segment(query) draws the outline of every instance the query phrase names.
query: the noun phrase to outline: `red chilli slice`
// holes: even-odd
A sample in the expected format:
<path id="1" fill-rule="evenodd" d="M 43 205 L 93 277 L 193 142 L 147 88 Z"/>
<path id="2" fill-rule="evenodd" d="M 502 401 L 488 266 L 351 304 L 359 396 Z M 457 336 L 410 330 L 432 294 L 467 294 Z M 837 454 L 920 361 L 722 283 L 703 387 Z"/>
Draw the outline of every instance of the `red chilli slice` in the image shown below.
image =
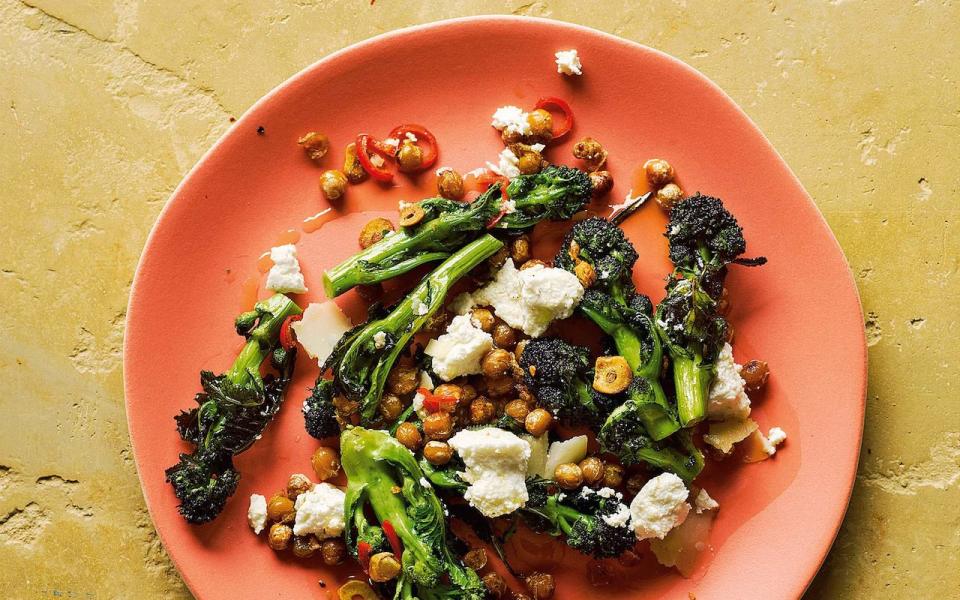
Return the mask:
<path id="1" fill-rule="evenodd" d="M 416 144 L 423 150 L 422 163 L 418 170 L 421 171 L 428 169 L 436 163 L 438 156 L 438 145 L 435 137 L 431 132 L 421 125 L 412 124 L 403 124 L 396 127 L 389 133 L 389 138 L 397 139 L 402 143 L 408 133 L 413 134 L 416 138 Z"/>
<path id="2" fill-rule="evenodd" d="M 368 172 L 373 179 L 383 182 L 391 182 L 394 178 L 394 171 L 374 165 L 370 158 L 371 154 L 376 154 L 380 156 L 385 160 L 394 160 L 394 153 L 381 141 L 367 134 L 361 134 L 357 136 L 356 144 L 357 146 L 357 157 L 360 162 L 362 167 Z"/>
<path id="3" fill-rule="evenodd" d="M 279 341 L 282 348 L 289 350 L 293 348 L 296 344 L 296 338 L 294 333 L 291 328 L 292 323 L 303 319 L 301 314 L 289 316 L 282 322 L 279 333 Z"/>
<path id="4" fill-rule="evenodd" d="M 552 108 L 564 117 L 564 122 L 559 127 L 554 127 L 551 142 L 555 142 L 567 135 L 572 129 L 574 125 L 574 117 L 572 109 L 567 102 L 560 98 L 551 96 L 540 98 L 536 104 L 535 109 L 549 110 Z"/>
<path id="5" fill-rule="evenodd" d="M 382 525 L 384 533 L 388 540 L 394 554 L 399 561 L 402 556 L 402 545 L 394 527 L 389 520 L 383 520 Z"/>

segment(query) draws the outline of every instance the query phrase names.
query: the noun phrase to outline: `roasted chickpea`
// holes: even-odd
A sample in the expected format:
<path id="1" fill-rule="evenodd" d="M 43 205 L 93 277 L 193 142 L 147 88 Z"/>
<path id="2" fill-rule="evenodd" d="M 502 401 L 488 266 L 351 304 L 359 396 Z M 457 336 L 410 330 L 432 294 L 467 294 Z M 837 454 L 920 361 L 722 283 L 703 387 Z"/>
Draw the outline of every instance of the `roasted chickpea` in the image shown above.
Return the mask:
<path id="1" fill-rule="evenodd" d="M 423 451 L 423 456 L 430 464 L 437 465 L 443 465 L 447 463 L 451 460 L 453 454 L 453 450 L 447 443 L 439 441 L 430 441 L 425 444 Z"/>
<path id="2" fill-rule="evenodd" d="M 471 310 L 471 321 L 474 326 L 488 333 L 492 332 L 496 321 L 490 309 L 479 307 Z"/>
<path id="3" fill-rule="evenodd" d="M 470 403 L 470 422 L 474 424 L 484 424 L 490 422 L 495 417 L 495 405 L 483 396 L 479 396 Z"/>
<path id="4" fill-rule="evenodd" d="M 412 366 L 397 365 L 388 373 L 387 384 L 388 390 L 395 395 L 402 396 L 412 393 L 417 389 L 419 381 L 417 368 Z"/>
<path id="5" fill-rule="evenodd" d="M 491 378 L 501 376 L 510 372 L 512 364 L 512 357 L 510 352 L 501 348 L 495 348 L 487 353 L 481 360 L 481 365 L 484 375 Z"/>
<path id="6" fill-rule="evenodd" d="M 344 541 L 340 538 L 330 538 L 322 542 L 321 547 L 321 554 L 324 564 L 330 566 L 339 565 L 345 560 L 347 552 Z"/>
<path id="7" fill-rule="evenodd" d="M 536 572 L 524 578 L 524 583 L 534 600 L 546 600 L 553 597 L 555 589 L 554 579 L 552 575 L 538 572 Z"/>
<path id="8" fill-rule="evenodd" d="M 665 159 L 654 158 L 646 161 L 643 166 L 648 181 L 653 188 L 660 188 L 672 182 L 674 178 L 674 169 Z"/>
<path id="9" fill-rule="evenodd" d="M 606 170 L 600 170 L 589 173 L 591 184 L 593 198 L 598 198 L 603 196 L 610 192 L 614 184 L 613 178 L 610 172 Z"/>
<path id="10" fill-rule="evenodd" d="M 391 552 L 381 552 L 371 556 L 369 566 L 369 573 L 371 580 L 381 583 L 392 580 L 399 575 L 401 569 L 401 565 L 396 556 Z"/>
<path id="11" fill-rule="evenodd" d="M 450 415 L 445 412 L 430 413 L 423 419 L 422 424 L 424 435 L 429 440 L 445 440 L 452 436 L 453 432 L 452 420 Z"/>
<path id="12" fill-rule="evenodd" d="M 291 500 L 296 500 L 299 495 L 312 489 L 314 483 L 305 475 L 300 473 L 296 473 L 291 475 L 287 482 L 286 491 L 287 497 Z"/>
<path id="13" fill-rule="evenodd" d="M 457 379 L 460 383 L 458 384 L 462 391 L 461 399 L 461 403 L 469 403 L 479 395 L 475 387 L 471 384 L 467 382 L 465 378 Z"/>
<path id="14" fill-rule="evenodd" d="M 270 528 L 268 538 L 268 544 L 274 551 L 281 551 L 288 548 L 293 537 L 293 532 L 291 527 L 287 525 L 279 523 L 274 523 Z"/>
<path id="15" fill-rule="evenodd" d="M 597 281 L 597 274 L 593 266 L 589 263 L 582 261 L 576 263 L 574 269 L 574 273 L 581 285 L 585 288 L 589 288 Z"/>
<path id="16" fill-rule="evenodd" d="M 639 474 L 634 474 L 626 479 L 625 488 L 626 494 L 630 497 L 636 496 L 643 487 L 647 480 L 646 476 Z"/>
<path id="17" fill-rule="evenodd" d="M 364 225 L 359 234 L 359 244 L 361 248 L 366 249 L 378 242 L 389 232 L 394 231 L 394 226 L 389 220 L 381 217 L 376 217 Z"/>
<path id="18" fill-rule="evenodd" d="M 368 174 L 358 159 L 356 145 L 355 143 L 351 143 L 346 146 L 345 151 L 344 166 L 343 171 L 348 181 L 353 184 L 357 184 L 362 182 L 367 178 Z"/>
<path id="19" fill-rule="evenodd" d="M 582 473 L 584 484 L 590 486 L 594 486 L 602 480 L 604 472 L 604 464 L 598 457 L 593 456 L 582 459 L 579 464 Z"/>
<path id="20" fill-rule="evenodd" d="M 507 586 L 505 581 L 502 576 L 494 572 L 490 572 L 483 576 L 482 580 L 488 591 L 490 596 L 495 599 L 499 599 L 503 597 L 507 590 Z"/>
<path id="21" fill-rule="evenodd" d="M 524 421 L 525 428 L 533 437 L 539 437 L 545 433 L 551 427 L 553 420 L 552 414 L 542 408 L 537 408 L 528 413 Z"/>
<path id="22" fill-rule="evenodd" d="M 320 186 L 321 190 L 328 200 L 333 201 L 339 199 L 345 194 L 347 186 L 347 179 L 343 172 L 336 170 L 327 170 L 322 173 L 320 179 Z"/>
<path id="23" fill-rule="evenodd" d="M 515 264 L 520 264 L 530 259 L 530 240 L 528 235 L 524 234 L 512 239 L 509 245 L 510 252 L 510 256 Z"/>
<path id="24" fill-rule="evenodd" d="M 545 267 L 549 266 L 544 261 L 537 259 L 530 259 L 522 264 L 519 268 L 519 270 L 523 270 L 533 268 L 538 266 Z"/>
<path id="25" fill-rule="evenodd" d="M 514 348 L 517 340 L 517 335 L 516 331 L 504 322 L 498 320 L 493 329 L 492 334 L 494 344 L 499 348 L 510 350 Z"/>
<path id="26" fill-rule="evenodd" d="M 584 161 L 589 171 L 595 171 L 601 168 L 605 163 L 607 159 L 607 152 L 598 141 L 590 137 L 586 137 L 577 142 L 574 146 L 573 151 L 573 156 Z"/>
<path id="27" fill-rule="evenodd" d="M 433 395 L 439 396 L 452 397 L 459 403 L 463 396 L 463 390 L 460 386 L 450 383 L 445 383 L 436 387 L 433 391 Z"/>
<path id="28" fill-rule="evenodd" d="M 521 384 L 516 387 L 518 398 L 528 404 L 528 406 L 532 406 L 537 403 L 535 397 L 526 386 Z"/>
<path id="29" fill-rule="evenodd" d="M 510 394 L 514 391 L 514 385 L 515 383 L 513 378 L 510 374 L 486 379 L 486 389 L 488 394 L 493 397 L 498 397 Z"/>
<path id="30" fill-rule="evenodd" d="M 404 227 L 411 227 L 421 222 L 425 217 L 425 211 L 418 204 L 412 203 L 405 203 L 399 210 L 399 224 Z"/>
<path id="31" fill-rule="evenodd" d="M 481 548 L 470 549 L 464 556 L 462 561 L 467 567 L 475 571 L 481 570 L 488 564 L 488 558 L 485 549 Z"/>
<path id="32" fill-rule="evenodd" d="M 311 464 L 317 477 L 321 481 L 325 481 L 335 476 L 340 471 L 340 460 L 339 453 L 336 449 L 320 445 L 311 457 Z"/>
<path id="33" fill-rule="evenodd" d="M 486 263 L 491 273 L 501 268 L 509 257 L 509 248 L 503 247 L 487 259 Z"/>
<path id="34" fill-rule="evenodd" d="M 379 411 L 384 420 L 390 422 L 394 421 L 398 418 L 405 408 L 403 401 L 396 395 L 388 393 L 383 396 L 379 405 Z"/>
<path id="35" fill-rule="evenodd" d="M 309 132 L 303 136 L 298 140 L 298 144 L 302 147 L 308 157 L 315 162 L 320 162 L 322 158 L 326 155 L 329 149 L 329 140 L 326 135 L 316 132 Z"/>
<path id="36" fill-rule="evenodd" d="M 632 381 L 632 372 L 625 358 L 621 356 L 602 356 L 597 358 L 595 365 L 595 375 L 592 387 L 597 391 L 607 394 L 616 394 L 625 391 Z"/>
<path id="37" fill-rule="evenodd" d="M 554 479 L 562 489 L 572 490 L 581 486 L 583 482 L 582 472 L 579 466 L 573 463 L 564 463 L 557 466 L 554 473 Z"/>
<path id="38" fill-rule="evenodd" d="M 313 555 L 316 551 L 320 549 L 321 545 L 317 538 L 313 535 L 301 536 L 294 535 L 292 549 L 294 555 L 299 558 L 307 558 Z"/>
<path id="39" fill-rule="evenodd" d="M 530 413 L 530 409 L 528 404 L 522 400 L 518 399 L 513 399 L 504 406 L 504 413 L 509 416 L 522 423 L 524 423 L 527 417 Z"/>
<path id="40" fill-rule="evenodd" d="M 551 140 L 553 136 L 553 130 L 552 115 L 546 109 L 536 109 L 528 114 L 527 121 L 530 126 L 530 133 L 528 138 L 531 143 L 543 143 L 545 144 Z"/>
<path id="41" fill-rule="evenodd" d="M 287 523 L 292 522 L 295 516 L 295 510 L 294 503 L 287 497 L 284 494 L 278 493 L 271 497 L 267 504 L 267 516 L 270 521 L 278 523 Z"/>
<path id="42" fill-rule="evenodd" d="M 522 151 L 518 156 L 518 164 L 517 166 L 521 174 L 531 174 L 538 173 L 543 166 L 544 160 L 541 153 L 533 150 Z"/>
<path id="43" fill-rule="evenodd" d="M 663 210 L 668 212 L 679 202 L 683 199 L 683 193 L 681 188 L 674 183 L 670 183 L 657 190 L 655 197 L 658 204 Z"/>
<path id="44" fill-rule="evenodd" d="M 750 392 L 755 392 L 761 389 L 767 382 L 769 375 L 769 369 L 768 365 L 765 361 L 755 360 L 751 360 L 743 365 L 740 374 L 744 381 L 745 389 Z"/>
<path id="45" fill-rule="evenodd" d="M 415 451 L 419 448 L 422 438 L 419 430 L 413 423 L 405 422 L 399 425 L 395 433 L 395 437 L 400 443 L 411 451 Z"/>
<path id="46" fill-rule="evenodd" d="M 413 172 L 419 170 L 423 163 L 423 151 L 418 145 L 409 139 L 404 139 L 397 152 L 397 161 L 399 170 L 403 172 Z"/>
<path id="47" fill-rule="evenodd" d="M 524 350 L 529 340 L 523 339 L 518 342 L 514 349 L 515 360 L 519 362 L 522 356 Z"/>
<path id="48" fill-rule="evenodd" d="M 457 200 L 462 199 L 465 193 L 463 177 L 456 171 L 448 167 L 437 170 L 437 188 L 440 196 L 452 200 Z"/>
<path id="49" fill-rule="evenodd" d="M 602 483 L 603 487 L 617 488 L 622 484 L 624 475 L 623 467 L 617 464 L 606 464 L 604 468 Z"/>

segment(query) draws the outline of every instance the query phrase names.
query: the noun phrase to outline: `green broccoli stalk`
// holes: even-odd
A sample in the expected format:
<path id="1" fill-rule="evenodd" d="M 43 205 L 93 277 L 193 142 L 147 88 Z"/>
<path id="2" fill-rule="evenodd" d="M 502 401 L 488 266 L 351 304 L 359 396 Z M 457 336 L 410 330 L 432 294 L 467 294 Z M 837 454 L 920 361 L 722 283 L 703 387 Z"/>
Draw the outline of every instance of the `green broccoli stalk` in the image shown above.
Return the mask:
<path id="1" fill-rule="evenodd" d="M 540 403 L 547 408 L 565 425 L 598 425 L 619 403 L 619 398 L 595 391 L 592 386 L 593 372 L 589 351 L 585 348 L 573 345 L 556 338 L 536 338 L 526 343 L 519 361 L 525 383 Z"/>
<path id="2" fill-rule="evenodd" d="M 344 432 L 341 438 L 341 460 L 348 482 L 345 503 L 348 525 L 344 533 L 347 546 L 356 552 L 362 538 L 369 543 L 372 525 L 360 514 L 369 508 L 379 523 L 389 522 L 403 546 L 401 561 L 402 570 L 394 598 L 455 598 L 478 600 L 484 599 L 485 587 L 475 572 L 463 566 L 447 544 L 446 514 L 443 506 L 431 486 L 425 484 L 424 474 L 413 454 L 385 431 L 355 427 Z"/>
<path id="3" fill-rule="evenodd" d="M 728 326 L 724 318 L 716 311 L 729 264 L 734 263 L 752 266 L 765 264 L 766 258 L 740 259 L 747 246 L 741 228 L 719 199 L 698 194 L 677 204 L 671 211 L 666 232 L 675 269 L 667 284 L 667 295 L 656 310 L 656 325 L 671 357 L 680 423 L 686 428 L 705 419 L 710 385 L 715 375 L 714 360 L 723 346 Z"/>
<path id="4" fill-rule="evenodd" d="M 617 353 L 626 360 L 636 378 L 643 378 L 654 393 L 649 397 L 653 404 L 644 413 L 649 425 L 648 433 L 659 441 L 680 428 L 673 415 L 673 410 L 659 381 L 662 368 L 663 348 L 653 320 L 653 306 L 648 298 L 636 292 L 632 279 L 632 270 L 639 255 L 619 226 L 600 218 L 591 218 L 578 223 L 568 232 L 554 261 L 555 266 L 573 272 L 579 262 L 589 263 L 596 275 L 596 281 L 585 293 L 578 310 L 599 326 L 613 341 Z"/>
<path id="5" fill-rule="evenodd" d="M 528 501 L 521 511 L 527 522 L 534 530 L 548 533 L 555 536 L 564 536 L 567 545 L 586 555 L 599 559 L 618 557 L 635 546 L 637 542 L 636 536 L 629 523 L 630 515 L 629 507 L 622 502 L 623 496 L 618 492 L 603 493 L 584 487 L 579 492 L 565 493 L 557 490 L 553 481 L 537 478 L 527 480 Z"/>
<path id="6" fill-rule="evenodd" d="M 361 424 L 370 424 L 377 416 L 379 403 L 389 372 L 412 338 L 442 305 L 446 295 L 454 283 L 502 247 L 502 242 L 488 234 L 473 241 L 453 254 L 433 271 L 385 316 L 372 320 L 349 331 L 341 338 L 321 370 L 333 369 L 335 390 L 350 399 L 360 403 Z"/>
<path id="7" fill-rule="evenodd" d="M 702 469 L 704 462 L 702 454 L 692 442 L 689 431 L 681 430 L 664 439 L 656 440 L 649 434 L 650 418 L 647 413 L 654 404 L 652 390 L 644 379 L 635 379 L 628 391 L 628 400 L 612 412 L 600 429 L 597 438 L 603 450 L 617 455 L 622 463 L 627 466 L 646 463 L 662 470 L 673 472 L 686 481 L 694 479 Z"/>
<path id="8" fill-rule="evenodd" d="M 202 370 L 200 379 L 203 392 L 197 394 L 195 400 L 198 406 L 175 417 L 178 431 L 182 439 L 194 445 L 193 454 L 180 454 L 180 463 L 166 470 L 166 478 L 180 502 L 179 511 L 189 523 L 203 523 L 212 520 L 220 513 L 239 483 L 239 474 L 234 467 L 232 457 L 250 447 L 260 436 L 279 409 L 292 374 L 296 356 L 296 349 L 276 353 L 273 358 L 279 375 L 260 376 L 261 363 L 277 349 L 280 326 L 287 317 L 301 313 L 301 309 L 285 295 L 279 294 L 257 304 L 254 310 L 243 314 L 244 323 L 236 328 L 247 336 L 247 342 L 228 371 L 221 376 Z"/>
<path id="9" fill-rule="evenodd" d="M 417 203 L 426 215 L 419 223 L 390 234 L 371 246 L 326 271 L 323 276 L 324 288 L 329 299 L 335 297 L 358 285 L 370 285 L 398 276 L 426 263 L 442 260 L 489 229 L 515 230 L 528 228 L 545 219 L 562 220 L 570 218 L 584 207 L 591 197 L 590 177 L 582 171 L 564 166 L 551 166 L 536 174 L 516 176 L 508 185 L 507 194 L 513 206 L 513 212 L 502 214 L 504 203 L 500 183 L 495 184 L 472 202 L 461 202 L 439 198 L 430 198 Z"/>

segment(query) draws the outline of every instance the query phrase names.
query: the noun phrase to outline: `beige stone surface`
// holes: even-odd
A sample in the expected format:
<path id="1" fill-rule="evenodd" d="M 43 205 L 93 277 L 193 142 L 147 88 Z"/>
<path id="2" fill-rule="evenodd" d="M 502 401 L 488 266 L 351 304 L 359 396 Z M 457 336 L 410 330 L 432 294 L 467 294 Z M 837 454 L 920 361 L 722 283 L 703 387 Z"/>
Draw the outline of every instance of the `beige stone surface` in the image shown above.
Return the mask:
<path id="1" fill-rule="evenodd" d="M 318 1 L 0 0 L 0 298 L 0 382 L 0 596 L 7 598 L 186 598 L 190 596 L 167 559 L 148 518 L 130 455 L 123 408 L 121 354 L 124 314 L 131 278 L 148 230 L 179 179 L 240 113 L 277 83 L 332 50 L 397 27 L 460 15 L 509 12 L 578 22 L 665 50 L 701 70 L 731 94 L 770 137 L 814 197 L 847 253 L 863 299 L 870 349 L 869 409 L 857 485 L 845 525 L 808 598 L 956 598 L 960 593 L 960 413 L 957 367 L 960 174 L 960 7 L 948 1 L 669 2 L 487 1 L 421 2 L 344 0 Z M 651 93 L 671 93 L 651 82 Z"/>

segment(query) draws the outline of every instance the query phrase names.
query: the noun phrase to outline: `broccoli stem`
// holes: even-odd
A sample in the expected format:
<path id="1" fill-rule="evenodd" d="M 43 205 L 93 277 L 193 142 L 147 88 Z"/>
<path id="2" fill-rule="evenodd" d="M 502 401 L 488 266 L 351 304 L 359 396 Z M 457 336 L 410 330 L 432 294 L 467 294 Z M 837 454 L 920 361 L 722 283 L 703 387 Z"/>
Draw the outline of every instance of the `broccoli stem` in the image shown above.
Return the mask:
<path id="1" fill-rule="evenodd" d="M 234 385 L 245 385 L 251 382 L 260 380 L 260 366 L 276 345 L 282 323 L 289 316 L 301 314 L 302 311 L 299 306 L 283 294 L 277 294 L 257 304 L 255 310 L 262 316 L 258 326 L 248 333 L 248 340 L 231 367 L 224 375 Z"/>
<path id="2" fill-rule="evenodd" d="M 678 413 L 682 427 L 690 427 L 705 419 L 708 404 L 709 386 L 713 375 L 710 366 L 704 364 L 701 353 L 697 352 L 692 356 L 678 355 L 673 357 L 673 369 L 678 408 Z"/>

